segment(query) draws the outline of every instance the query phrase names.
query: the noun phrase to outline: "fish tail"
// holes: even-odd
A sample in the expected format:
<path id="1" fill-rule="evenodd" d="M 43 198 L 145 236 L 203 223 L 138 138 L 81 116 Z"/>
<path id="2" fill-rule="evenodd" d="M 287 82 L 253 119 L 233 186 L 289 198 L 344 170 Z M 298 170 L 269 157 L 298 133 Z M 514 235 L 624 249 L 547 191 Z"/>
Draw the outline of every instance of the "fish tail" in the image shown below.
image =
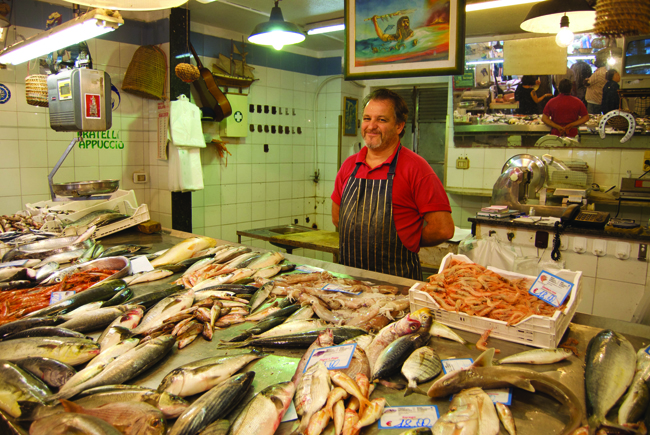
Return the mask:
<path id="1" fill-rule="evenodd" d="M 81 406 L 71 401 L 64 399 L 59 399 L 60 402 L 66 412 L 81 413 L 82 413 L 83 409 Z"/>

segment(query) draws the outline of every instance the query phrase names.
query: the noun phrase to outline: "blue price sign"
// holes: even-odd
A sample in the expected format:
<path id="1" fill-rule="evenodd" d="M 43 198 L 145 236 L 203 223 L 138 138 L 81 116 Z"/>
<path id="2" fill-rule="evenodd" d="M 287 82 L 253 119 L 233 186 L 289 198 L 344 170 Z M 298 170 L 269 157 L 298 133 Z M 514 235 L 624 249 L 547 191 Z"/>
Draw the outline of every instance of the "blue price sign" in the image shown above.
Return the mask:
<path id="1" fill-rule="evenodd" d="M 546 271 L 542 271 L 528 291 L 533 295 L 555 307 L 562 305 L 574 286 L 574 284 Z"/>
<path id="2" fill-rule="evenodd" d="M 434 405 L 429 406 L 398 406 L 385 408 L 384 412 L 379 421 L 378 425 L 379 429 L 391 429 L 427 427 L 432 427 L 439 417 L 438 408 Z"/>

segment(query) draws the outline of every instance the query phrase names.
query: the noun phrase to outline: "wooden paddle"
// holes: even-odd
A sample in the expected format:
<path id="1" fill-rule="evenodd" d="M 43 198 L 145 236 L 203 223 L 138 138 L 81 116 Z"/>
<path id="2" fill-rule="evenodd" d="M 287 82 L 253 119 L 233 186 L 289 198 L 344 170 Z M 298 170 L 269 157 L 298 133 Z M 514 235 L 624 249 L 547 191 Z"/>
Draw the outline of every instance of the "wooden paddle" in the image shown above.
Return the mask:
<path id="1" fill-rule="evenodd" d="M 196 61 L 201 77 L 197 80 L 193 82 L 199 95 L 203 107 L 208 107 L 214 111 L 214 117 L 215 121 L 220 121 L 232 114 L 232 109 L 228 100 L 217 85 L 211 72 L 203 66 L 198 56 L 190 41 L 189 46 Z"/>

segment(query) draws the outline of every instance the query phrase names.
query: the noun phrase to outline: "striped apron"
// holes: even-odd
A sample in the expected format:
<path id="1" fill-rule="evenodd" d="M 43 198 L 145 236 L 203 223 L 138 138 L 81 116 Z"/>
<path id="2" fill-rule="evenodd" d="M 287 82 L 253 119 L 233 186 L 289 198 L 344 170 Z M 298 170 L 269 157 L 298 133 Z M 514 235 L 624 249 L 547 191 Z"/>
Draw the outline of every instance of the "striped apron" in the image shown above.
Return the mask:
<path id="1" fill-rule="evenodd" d="M 394 177 L 399 154 L 399 149 L 390 165 L 387 180 L 359 179 L 355 177 L 361 163 L 357 163 L 353 172 L 349 178 L 343 191 L 339 215 L 339 235 L 340 263 L 344 265 L 422 281 L 422 273 L 418 254 L 411 251 L 404 246 L 398 236 L 393 217 L 392 190 Z"/>

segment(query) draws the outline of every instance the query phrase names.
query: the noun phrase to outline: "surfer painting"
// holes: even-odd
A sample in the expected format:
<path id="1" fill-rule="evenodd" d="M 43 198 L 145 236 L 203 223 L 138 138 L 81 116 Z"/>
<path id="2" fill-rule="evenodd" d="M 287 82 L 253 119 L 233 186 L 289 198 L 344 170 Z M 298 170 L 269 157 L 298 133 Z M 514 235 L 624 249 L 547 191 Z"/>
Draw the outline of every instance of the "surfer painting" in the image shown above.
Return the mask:
<path id="1" fill-rule="evenodd" d="M 457 49 L 464 46 L 464 10 L 465 4 L 463 0 L 346 0 L 346 31 L 348 42 L 346 51 L 347 71 L 346 77 L 362 77 L 366 78 L 392 76 L 435 75 L 444 73 L 451 74 L 462 68 L 462 52 Z M 404 70 L 404 74 L 396 75 L 400 70 Z M 416 71 L 427 70 L 422 73 Z"/>

